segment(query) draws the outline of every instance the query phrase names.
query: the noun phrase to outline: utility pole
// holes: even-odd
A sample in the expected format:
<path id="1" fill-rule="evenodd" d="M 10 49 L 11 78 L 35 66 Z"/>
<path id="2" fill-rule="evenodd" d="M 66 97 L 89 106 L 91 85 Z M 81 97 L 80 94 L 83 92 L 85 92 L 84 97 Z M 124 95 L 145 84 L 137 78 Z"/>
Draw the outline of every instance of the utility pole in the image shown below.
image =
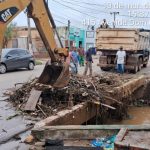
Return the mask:
<path id="1" fill-rule="evenodd" d="M 117 15 L 119 15 L 119 12 L 112 12 L 109 14 L 114 15 L 113 28 L 115 28 L 116 16 Z"/>
<path id="2" fill-rule="evenodd" d="M 32 43 L 31 30 L 30 18 L 29 18 L 27 14 L 27 18 L 28 30 L 28 45 L 27 46 L 30 52 L 33 54 L 33 47 Z"/>
<path id="3" fill-rule="evenodd" d="M 70 25 L 71 23 L 69 19 L 68 22 L 68 47 L 70 51 Z"/>

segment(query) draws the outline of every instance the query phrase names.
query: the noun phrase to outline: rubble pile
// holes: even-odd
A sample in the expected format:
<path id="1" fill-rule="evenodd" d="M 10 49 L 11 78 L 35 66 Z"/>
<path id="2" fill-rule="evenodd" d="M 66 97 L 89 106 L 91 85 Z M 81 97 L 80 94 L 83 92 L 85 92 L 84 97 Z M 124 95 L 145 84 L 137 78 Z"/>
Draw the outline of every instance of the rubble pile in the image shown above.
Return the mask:
<path id="1" fill-rule="evenodd" d="M 131 78 L 117 75 L 115 74 L 109 73 L 105 73 L 101 75 L 96 75 L 93 77 L 74 76 L 73 74 L 70 78 L 70 80 L 68 86 L 61 89 L 55 89 L 51 87 L 45 87 L 37 86 L 36 79 L 33 80 L 24 84 L 21 88 L 17 89 L 12 95 L 10 95 L 9 101 L 13 102 L 14 105 L 17 109 L 22 111 L 22 113 L 26 114 L 26 113 L 31 115 L 32 116 L 36 117 L 45 118 L 51 115 L 53 115 L 59 111 L 64 109 L 68 107 L 68 103 L 72 101 L 72 105 L 75 105 L 81 103 L 81 102 L 90 101 L 96 100 L 105 103 L 104 100 L 104 96 L 106 95 L 107 91 L 112 90 L 112 88 L 116 87 L 127 81 Z M 40 98 L 37 104 L 36 109 L 34 112 L 26 112 L 22 110 L 25 106 L 26 102 L 27 102 L 32 88 L 35 88 L 39 90 L 43 90 Z"/>

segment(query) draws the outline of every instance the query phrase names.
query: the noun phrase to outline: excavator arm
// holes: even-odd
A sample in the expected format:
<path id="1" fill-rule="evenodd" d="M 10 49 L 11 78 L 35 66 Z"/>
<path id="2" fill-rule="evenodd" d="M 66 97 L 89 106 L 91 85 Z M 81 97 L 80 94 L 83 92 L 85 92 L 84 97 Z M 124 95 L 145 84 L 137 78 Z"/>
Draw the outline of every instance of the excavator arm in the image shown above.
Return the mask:
<path id="1" fill-rule="evenodd" d="M 53 18 L 46 4 L 45 0 L 4 0 L 4 1 L 0 3 L 0 49 L 2 49 L 3 41 L 5 30 L 8 24 L 21 12 L 25 9 L 27 8 L 28 17 L 32 18 L 34 20 L 36 27 L 47 50 L 51 59 L 51 61 L 47 62 L 47 63 L 43 72 L 39 78 L 39 83 L 52 85 L 55 87 L 63 87 L 68 83 L 69 79 L 69 67 L 66 63 L 62 61 L 62 57 L 66 58 L 68 55 L 68 50 L 64 48 L 63 47 L 59 38 Z M 58 48 L 56 43 L 55 36 L 55 32 L 61 44 L 61 48 Z"/>
<path id="2" fill-rule="evenodd" d="M 54 29 L 57 33 L 55 24 L 51 14 L 48 8 L 47 7 L 45 0 L 5 0 L 4 2 L 0 3 L 0 11 L 1 9 L 0 16 L 0 48 L 2 48 L 4 35 L 5 30 L 8 24 L 21 12 L 27 7 L 28 16 L 33 19 L 41 37 L 44 44 L 53 62 L 56 62 L 56 57 L 53 55 L 56 54 L 60 54 L 66 57 L 68 56 L 68 54 L 67 49 L 63 48 L 57 48 L 56 41 L 54 35 Z"/>

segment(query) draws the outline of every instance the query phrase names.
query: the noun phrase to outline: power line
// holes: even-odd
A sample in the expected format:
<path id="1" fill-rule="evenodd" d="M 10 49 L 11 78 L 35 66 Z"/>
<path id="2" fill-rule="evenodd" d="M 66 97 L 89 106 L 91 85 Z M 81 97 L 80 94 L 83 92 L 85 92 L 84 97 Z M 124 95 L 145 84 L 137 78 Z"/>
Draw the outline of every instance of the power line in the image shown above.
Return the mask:
<path id="1" fill-rule="evenodd" d="M 75 11 L 88 16 L 95 18 L 98 18 L 96 17 L 91 15 L 76 9 L 72 7 L 66 5 L 55 0 L 52 0 L 55 2 L 63 6 Z"/>
<path id="2" fill-rule="evenodd" d="M 53 11 L 52 13 L 54 17 L 55 16 L 61 19 L 64 19 L 68 21 L 68 19 L 74 21 L 72 22 L 81 23 L 79 20 L 73 19 L 69 17 L 66 18 L 57 14 L 56 15 Z"/>
<path id="3" fill-rule="evenodd" d="M 53 19 L 57 22 L 63 24 L 67 26 L 67 23 L 65 23 L 56 19 Z"/>
<path id="4" fill-rule="evenodd" d="M 53 14 L 53 12 L 52 13 L 54 17 L 54 20 L 55 18 L 61 19 L 62 20 L 63 19 L 63 21 L 64 21 L 64 18 L 66 22 L 68 22 L 68 18 L 63 17 L 56 14 Z M 70 19 L 70 20 L 74 21 L 72 23 L 74 22 L 74 23 L 79 25 L 79 24 L 82 25 L 82 22 L 79 21 L 78 20 Z M 56 16 L 56 17 L 55 17 Z M 63 23 L 64 23 L 64 22 Z"/>
<path id="5" fill-rule="evenodd" d="M 92 6 L 90 5 L 98 6 L 105 7 L 105 5 L 101 4 L 96 3 L 98 4 L 94 3 L 85 2 L 74 0 L 72 1 L 75 2 L 84 4 L 88 5 Z M 68 1 L 67 0 L 67 2 L 68 2 Z"/>
<path id="6" fill-rule="evenodd" d="M 74 3 L 63 0 L 60 0 L 66 3 L 70 3 L 70 4 L 74 5 L 74 4 L 82 8 L 84 8 L 95 11 L 109 14 L 108 12 L 95 9 L 87 7 Z M 73 2 L 74 2 L 74 1 L 73 0 Z"/>
<path id="7" fill-rule="evenodd" d="M 96 9 L 90 8 L 83 6 L 82 6 L 78 4 L 75 4 L 78 6 L 84 8 L 92 10 L 98 12 L 97 14 L 102 13 L 110 14 L 108 13 L 110 12 L 97 10 Z M 129 15 L 122 15 L 124 14 L 120 15 L 119 16 L 131 18 L 135 18 L 139 19 L 137 18 L 141 19 L 144 18 L 142 19 L 146 18 L 144 19 L 149 18 L 150 18 L 150 17 L 137 17 Z M 69 3 L 73 5 L 76 3 L 69 2 L 71 1 L 61 0 L 62 1 L 66 2 L 64 3 Z M 74 0 L 73 2 L 79 2 L 79 1 Z M 71 9 L 75 9 L 69 6 L 66 7 L 70 7 Z M 88 4 L 92 5 L 92 3 L 88 3 Z M 57 4 L 58 3 L 61 3 L 59 2 L 57 0 Z M 81 3 L 85 3 L 87 2 L 81 2 Z M 62 4 L 62 3 L 60 4 L 64 5 L 66 4 Z M 98 18 L 96 17 L 94 16 L 94 18 Z M 80 10 L 75 10 L 78 11 Z M 85 12 L 80 12 L 83 13 Z M 95 3 L 94 5 L 96 5 Z M 86 15 L 88 15 L 87 13 Z M 55 0 L 54 1 L 56 2 Z M 103 4 L 103 6 L 104 6 L 104 5 Z M 89 16 L 90 16 L 90 15 L 89 14 Z M 92 15 L 92 17 L 93 17 L 93 16 Z"/>
<path id="8" fill-rule="evenodd" d="M 55 21 L 66 26 L 68 26 L 68 24 L 57 19 L 54 19 Z M 80 27 L 72 26 L 71 24 L 71 27 L 78 28 Z"/>

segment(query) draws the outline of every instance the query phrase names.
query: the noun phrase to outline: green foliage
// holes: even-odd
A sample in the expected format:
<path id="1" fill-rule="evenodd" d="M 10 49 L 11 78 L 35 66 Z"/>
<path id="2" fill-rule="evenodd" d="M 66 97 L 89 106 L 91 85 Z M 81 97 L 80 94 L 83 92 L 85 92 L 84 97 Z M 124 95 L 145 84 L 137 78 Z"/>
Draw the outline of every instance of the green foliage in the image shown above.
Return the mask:
<path id="1" fill-rule="evenodd" d="M 35 64 L 38 65 L 42 65 L 43 64 L 42 61 L 38 60 L 35 60 Z"/>
<path id="2" fill-rule="evenodd" d="M 4 36 L 3 47 L 7 47 L 8 42 L 13 36 L 13 31 L 17 24 L 15 23 L 11 23 L 7 26 Z"/>

